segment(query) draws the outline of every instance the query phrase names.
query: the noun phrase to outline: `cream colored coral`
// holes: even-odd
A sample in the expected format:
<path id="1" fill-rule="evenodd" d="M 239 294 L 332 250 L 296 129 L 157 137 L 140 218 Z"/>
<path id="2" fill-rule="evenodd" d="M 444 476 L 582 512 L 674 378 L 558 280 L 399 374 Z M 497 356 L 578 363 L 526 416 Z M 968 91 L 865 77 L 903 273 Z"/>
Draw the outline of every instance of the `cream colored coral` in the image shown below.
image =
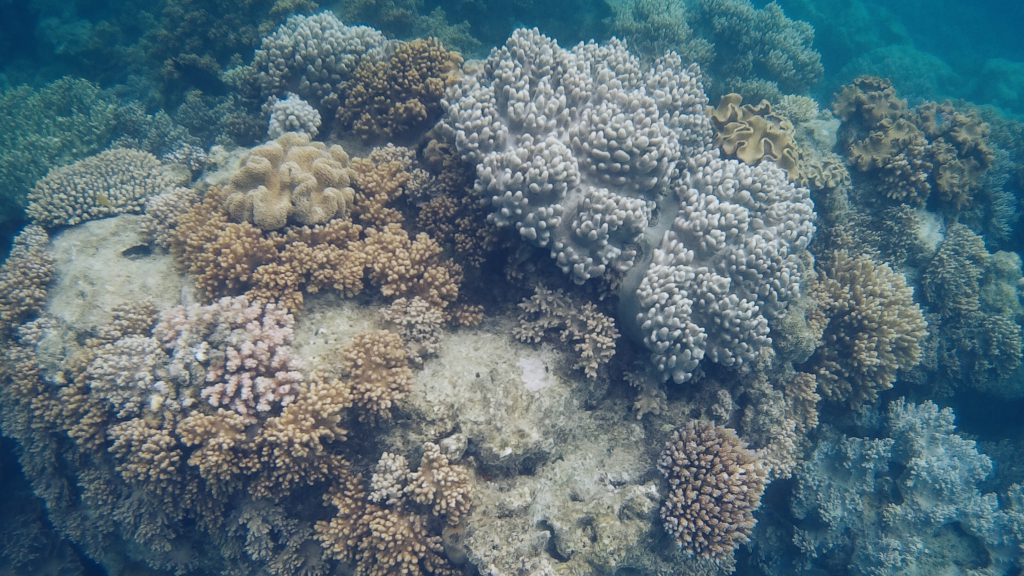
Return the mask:
<path id="1" fill-rule="evenodd" d="M 390 331 L 380 330 L 357 335 L 342 351 L 342 376 L 351 387 L 354 404 L 360 420 L 390 419 L 394 405 L 404 399 L 409 393 L 412 383 L 412 371 L 408 364 L 407 352 L 401 337 Z"/>
<path id="2" fill-rule="evenodd" d="M 687 552 L 709 558 L 728 558 L 739 544 L 747 540 L 755 523 L 753 513 L 759 507 L 766 480 L 766 470 L 731 429 L 716 426 L 706 421 L 695 420 L 674 432 L 657 463 L 668 482 L 669 490 L 660 512 L 665 528 Z"/>
<path id="3" fill-rule="evenodd" d="M 288 133 L 273 141 L 252 149 L 225 189 L 226 197 L 225 206 L 232 219 L 238 222 L 249 222 L 266 231 L 280 229 L 290 222 L 312 225 L 326 222 L 336 217 L 348 217 L 354 198 L 354 191 L 349 187 L 350 177 L 348 154 L 338 145 L 327 146 L 319 142 L 311 142 L 306 134 Z"/>
<path id="4" fill-rule="evenodd" d="M 45 227 L 77 224 L 86 221 L 115 215 L 142 211 L 148 197 L 170 191 L 182 178 L 167 171 L 158 159 L 148 152 L 121 148 L 115 148 L 51 171 L 35 185 L 28 197 L 29 203 L 26 212 L 33 221 Z"/>

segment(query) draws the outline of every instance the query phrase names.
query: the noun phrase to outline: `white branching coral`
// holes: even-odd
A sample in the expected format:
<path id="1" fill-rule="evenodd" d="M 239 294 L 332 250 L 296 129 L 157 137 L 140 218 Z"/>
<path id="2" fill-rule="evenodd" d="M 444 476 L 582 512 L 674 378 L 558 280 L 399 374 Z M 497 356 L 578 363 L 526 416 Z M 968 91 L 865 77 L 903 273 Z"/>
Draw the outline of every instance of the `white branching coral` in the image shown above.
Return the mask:
<path id="1" fill-rule="evenodd" d="M 221 298 L 209 306 L 174 307 L 162 313 L 160 321 L 154 329 L 154 336 L 172 356 L 169 368 L 170 376 L 180 378 L 187 373 L 193 379 L 204 384 L 199 396 L 213 406 L 229 408 L 242 415 L 270 411 L 293 401 L 303 379 L 299 358 L 291 352 L 294 318 L 281 307 L 273 303 L 263 304 L 251 302 L 245 297 Z"/>
<path id="2" fill-rule="evenodd" d="M 618 288 L 622 328 L 648 347 L 661 374 L 680 383 L 691 378 L 704 358 L 732 367 L 752 360 L 769 342 L 768 323 L 799 290 L 803 254 L 814 230 L 813 211 L 807 190 L 795 187 L 771 161 L 753 167 L 720 157 L 705 108 L 707 101 L 696 67 L 685 68 L 676 54 L 667 54 L 647 70 L 616 40 L 603 46 L 588 42 L 566 51 L 536 30 L 516 30 L 504 47 L 494 50 L 478 73 L 468 75 L 448 91 L 444 127 L 463 157 L 477 166 L 476 193 L 491 206 L 491 219 L 500 227 L 514 228 L 525 242 L 549 249 L 556 264 L 578 284 L 594 278 L 612 279 Z"/>
<path id="3" fill-rule="evenodd" d="M 271 35 L 263 39 L 251 65 L 239 72 L 255 81 L 256 87 L 264 98 L 293 92 L 320 110 L 334 110 L 341 104 L 340 85 L 352 75 L 362 59 L 368 52 L 383 48 L 388 42 L 380 32 L 366 26 L 347 26 L 331 13 L 325 12 L 309 16 L 293 15 Z"/>

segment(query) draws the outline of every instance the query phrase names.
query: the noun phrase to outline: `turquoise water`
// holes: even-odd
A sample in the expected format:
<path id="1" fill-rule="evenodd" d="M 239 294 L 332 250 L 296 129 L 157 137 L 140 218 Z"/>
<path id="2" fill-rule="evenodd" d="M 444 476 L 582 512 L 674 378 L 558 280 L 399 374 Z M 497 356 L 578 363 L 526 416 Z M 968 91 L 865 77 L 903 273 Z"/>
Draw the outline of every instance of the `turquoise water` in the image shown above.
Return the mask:
<path id="1" fill-rule="evenodd" d="M 1007 575 L 1024 573 L 1024 88 L 1024 5 L 1004 2 L 664 0 L 450 0 L 61 2 L 0 2 L 0 359 L 0 574 L 496 575 Z"/>

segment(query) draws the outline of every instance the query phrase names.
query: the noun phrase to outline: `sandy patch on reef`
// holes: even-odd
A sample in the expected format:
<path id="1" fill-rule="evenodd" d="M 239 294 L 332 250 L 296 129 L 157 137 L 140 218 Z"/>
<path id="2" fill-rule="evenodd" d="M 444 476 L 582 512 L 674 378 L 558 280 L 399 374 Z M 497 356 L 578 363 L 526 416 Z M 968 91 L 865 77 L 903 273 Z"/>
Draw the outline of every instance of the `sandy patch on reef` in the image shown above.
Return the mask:
<path id="1" fill-rule="evenodd" d="M 160 310 L 195 299 L 191 287 L 184 276 L 176 272 L 172 257 L 168 254 L 151 250 L 138 232 L 141 216 L 123 215 L 117 217 L 91 221 L 55 234 L 51 241 L 51 250 L 58 273 L 49 292 L 48 312 L 78 329 L 90 329 L 108 323 L 112 317 L 112 310 L 119 304 L 149 300 Z"/>

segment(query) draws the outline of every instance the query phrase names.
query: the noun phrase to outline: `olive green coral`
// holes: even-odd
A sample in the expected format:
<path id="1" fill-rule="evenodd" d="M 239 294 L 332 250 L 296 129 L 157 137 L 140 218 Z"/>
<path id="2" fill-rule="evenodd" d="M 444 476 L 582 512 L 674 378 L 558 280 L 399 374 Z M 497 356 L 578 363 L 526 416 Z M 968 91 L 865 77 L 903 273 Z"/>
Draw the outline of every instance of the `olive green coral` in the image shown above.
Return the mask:
<path id="1" fill-rule="evenodd" d="M 737 158 L 750 165 L 755 165 L 767 158 L 786 171 L 791 181 L 798 177 L 798 152 L 793 140 L 793 125 L 787 118 L 774 113 L 771 104 L 764 99 L 758 105 L 742 104 L 742 96 L 735 93 L 723 95 L 718 106 L 710 114 L 715 127 L 718 144 L 726 154 Z"/>

